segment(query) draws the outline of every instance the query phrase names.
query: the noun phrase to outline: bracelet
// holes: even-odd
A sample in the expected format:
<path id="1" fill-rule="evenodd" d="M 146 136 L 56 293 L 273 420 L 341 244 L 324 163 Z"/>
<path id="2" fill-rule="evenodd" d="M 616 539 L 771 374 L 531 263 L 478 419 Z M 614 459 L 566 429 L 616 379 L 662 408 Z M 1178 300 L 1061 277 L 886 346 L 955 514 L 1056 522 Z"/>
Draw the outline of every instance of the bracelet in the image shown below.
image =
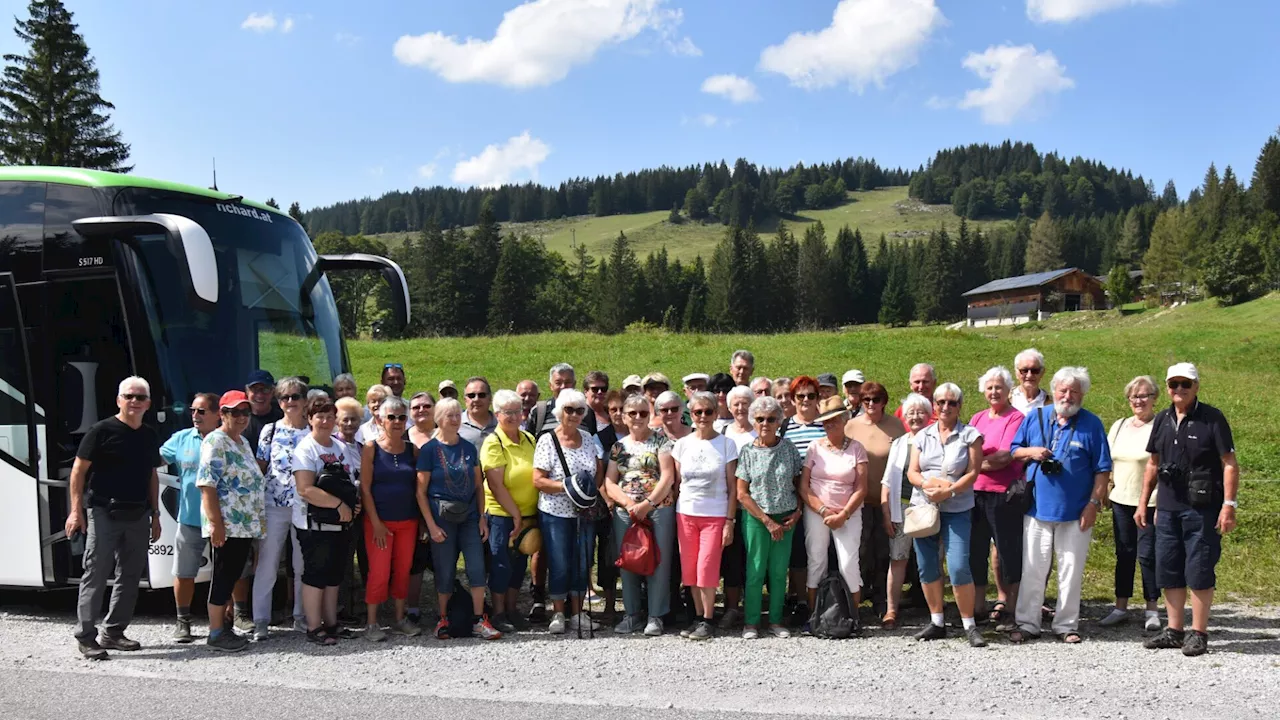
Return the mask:
<path id="1" fill-rule="evenodd" d="M 818 511 L 819 515 L 825 515 L 829 508 L 828 508 L 825 504 L 820 507 Z"/>

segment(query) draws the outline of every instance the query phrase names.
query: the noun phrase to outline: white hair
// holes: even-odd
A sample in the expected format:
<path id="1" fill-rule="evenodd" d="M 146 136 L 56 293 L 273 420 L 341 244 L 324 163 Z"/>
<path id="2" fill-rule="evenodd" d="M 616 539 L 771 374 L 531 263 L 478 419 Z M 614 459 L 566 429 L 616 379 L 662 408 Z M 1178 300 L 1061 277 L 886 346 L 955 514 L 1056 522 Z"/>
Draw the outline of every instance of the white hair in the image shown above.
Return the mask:
<path id="1" fill-rule="evenodd" d="M 521 397 L 514 391 L 507 389 L 500 389 L 494 394 L 493 401 L 493 406 L 494 410 L 501 410 L 509 408 L 507 407 L 521 408 L 523 402 Z"/>
<path id="2" fill-rule="evenodd" d="M 553 410 L 553 414 L 558 421 L 563 422 L 563 409 L 567 407 L 576 407 L 587 408 L 587 403 L 585 395 L 576 389 L 570 388 L 566 388 L 557 395 L 555 404 Z"/>
<path id="3" fill-rule="evenodd" d="M 333 386 L 343 382 L 349 382 L 354 387 L 356 383 L 354 376 L 350 373 L 342 373 L 334 377 L 333 382 Z"/>
<path id="4" fill-rule="evenodd" d="M 576 373 L 573 367 L 567 363 L 559 363 L 552 366 L 549 372 L 549 382 L 554 384 L 554 380 L 557 375 L 569 374 L 572 375 L 576 378 Z"/>
<path id="5" fill-rule="evenodd" d="M 1002 366 L 996 366 L 987 370 L 978 380 L 978 387 L 980 392 L 985 392 L 985 389 L 991 380 L 998 379 L 1003 383 L 1006 390 L 1012 389 L 1013 379 L 1009 370 Z"/>
<path id="6" fill-rule="evenodd" d="M 771 393 L 773 382 L 770 378 L 762 376 L 757 376 L 751 380 L 748 387 L 752 388 L 753 392 L 757 384 L 764 383 L 767 392 Z"/>
<path id="7" fill-rule="evenodd" d="M 741 349 L 734 352 L 731 357 L 731 365 L 739 359 L 743 359 L 754 368 L 755 362 L 754 356 L 749 350 Z"/>
<path id="8" fill-rule="evenodd" d="M 914 372 L 918 369 L 927 369 L 929 373 L 931 380 L 935 382 L 937 381 L 937 376 L 936 369 L 930 363 L 918 363 L 912 367 L 909 374 Z"/>
<path id="9" fill-rule="evenodd" d="M 657 397 L 654 401 L 654 408 L 671 402 L 682 403 L 680 396 L 673 391 L 667 390 L 657 396 Z"/>
<path id="10" fill-rule="evenodd" d="M 933 393 L 933 397 L 934 401 L 945 398 L 948 395 L 952 395 L 957 402 L 963 403 L 963 391 L 959 386 L 950 382 L 940 384 Z"/>
<path id="11" fill-rule="evenodd" d="M 1152 391 L 1158 393 L 1158 388 L 1154 379 L 1150 376 L 1144 375 L 1136 377 L 1127 384 L 1124 389 L 1124 395 L 1126 399 L 1130 398 L 1138 388 L 1140 386 L 1145 385 L 1151 388 Z"/>
<path id="12" fill-rule="evenodd" d="M 688 406 L 691 410 L 695 405 L 708 406 L 713 409 L 718 407 L 718 399 L 713 393 L 705 391 L 700 391 L 695 393 L 689 398 Z"/>
<path id="13" fill-rule="evenodd" d="M 388 414 L 407 414 L 408 410 L 404 400 L 391 394 L 381 404 L 379 410 L 379 418 L 385 420 Z"/>
<path id="14" fill-rule="evenodd" d="M 389 387 L 381 384 L 376 384 L 370 386 L 366 391 L 366 401 L 370 400 L 381 395 L 380 400 L 383 400 L 389 396 L 394 396 Z"/>
<path id="15" fill-rule="evenodd" d="M 433 412 L 433 419 L 436 424 L 440 426 L 442 418 L 449 414 L 457 413 L 462 414 L 462 405 L 456 399 L 447 397 L 441 399 L 435 406 Z"/>
<path id="16" fill-rule="evenodd" d="M 735 399 L 740 398 L 746 399 L 750 402 L 754 398 L 754 394 L 749 386 L 737 385 L 726 396 L 726 405 L 730 405 Z"/>
<path id="17" fill-rule="evenodd" d="M 146 379 L 139 376 L 129 376 L 120 382 L 118 389 L 118 395 L 123 397 L 131 388 L 141 387 L 149 398 L 151 394 L 150 384 Z"/>
<path id="18" fill-rule="evenodd" d="M 1078 385 L 1082 396 L 1089 392 L 1091 385 L 1091 380 L 1086 368 L 1074 366 L 1064 366 L 1053 375 L 1050 386 L 1051 390 L 1055 390 L 1061 385 L 1065 383 L 1073 383 Z"/>
<path id="19" fill-rule="evenodd" d="M 782 421 L 784 412 L 782 406 L 777 400 L 770 396 L 762 396 L 754 400 L 751 404 L 748 410 L 749 415 L 753 418 L 762 414 L 774 417 Z"/>
<path id="20" fill-rule="evenodd" d="M 931 415 L 933 411 L 933 407 L 928 398 L 918 393 L 910 393 L 903 401 L 901 405 L 902 414 L 905 417 L 910 410 L 918 408 Z"/>
<path id="21" fill-rule="evenodd" d="M 1045 358 L 1041 352 L 1034 348 L 1029 348 L 1021 351 L 1015 355 L 1014 362 L 1015 370 L 1023 360 L 1034 360 L 1038 367 L 1043 368 L 1045 364 Z"/>

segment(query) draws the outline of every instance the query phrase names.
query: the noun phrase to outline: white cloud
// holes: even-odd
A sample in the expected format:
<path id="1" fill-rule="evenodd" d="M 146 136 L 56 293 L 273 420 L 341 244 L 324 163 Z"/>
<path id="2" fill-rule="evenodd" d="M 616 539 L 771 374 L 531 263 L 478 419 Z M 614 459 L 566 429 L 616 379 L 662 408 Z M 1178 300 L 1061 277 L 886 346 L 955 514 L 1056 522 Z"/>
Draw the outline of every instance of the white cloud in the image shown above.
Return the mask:
<path id="1" fill-rule="evenodd" d="M 703 54 L 701 49 L 695 45 L 690 37 L 686 36 L 677 41 L 667 40 L 665 44 L 669 52 L 675 55 L 698 57 Z"/>
<path id="2" fill-rule="evenodd" d="M 741 103 L 759 101 L 760 97 L 756 87 L 749 79 L 731 74 L 722 74 L 708 77 L 703 83 L 701 87 L 702 92 L 722 96 L 734 103 Z"/>
<path id="3" fill-rule="evenodd" d="M 492 39 L 467 38 L 465 42 L 437 31 L 415 36 L 403 35 L 396 42 L 392 51 L 399 63 L 426 68 L 449 82 L 484 82 L 519 88 L 549 85 L 564 78 L 573 66 L 589 62 L 600 48 L 630 40 L 646 30 L 657 31 L 674 53 L 701 54 L 689 38 L 676 42 L 673 34 L 683 18 L 682 11 L 664 8 L 665 0 L 531 0 L 505 13 Z"/>
<path id="4" fill-rule="evenodd" d="M 277 21 L 273 13 L 260 14 L 251 12 L 247 18 L 241 24 L 241 29 L 262 33 L 270 32 L 277 27 Z"/>
<path id="5" fill-rule="evenodd" d="M 926 107 L 933 110 L 940 110 L 949 108 L 955 105 L 953 101 L 937 96 L 931 96 L 925 103 Z"/>
<path id="6" fill-rule="evenodd" d="M 1019 46 L 1005 45 L 990 47 L 982 53 L 969 53 L 962 65 L 989 83 L 985 88 L 969 90 L 956 106 L 962 109 L 980 109 L 984 123 L 992 124 L 1008 124 L 1021 115 L 1034 112 L 1042 97 L 1075 87 L 1075 82 L 1066 75 L 1066 69 L 1050 51 L 1038 52 L 1032 44 Z"/>
<path id="7" fill-rule="evenodd" d="M 495 187 L 511 181 L 513 177 L 526 171 L 532 179 L 536 179 L 538 166 L 550 155 L 551 148 L 539 139 L 532 137 L 527 130 L 520 135 L 511 138 L 501 145 L 494 144 L 486 147 L 480 154 L 457 163 L 452 172 L 452 181 L 458 184 L 485 187 Z"/>
<path id="8" fill-rule="evenodd" d="M 358 44 L 363 40 L 360 36 L 350 33 L 340 31 L 334 34 L 334 41 L 342 45 L 350 47 Z"/>
<path id="9" fill-rule="evenodd" d="M 847 83 L 851 89 L 862 92 L 868 84 L 882 86 L 888 77 L 915 64 L 920 49 L 934 30 L 947 22 L 933 0 L 841 0 L 836 7 L 831 25 L 819 31 L 792 33 L 780 44 L 767 47 L 762 51 L 759 63 L 760 69 L 786 76 L 792 85 L 811 90 Z"/>
<path id="10" fill-rule="evenodd" d="M 430 180 L 434 178 L 437 169 L 437 165 L 434 161 L 421 166 L 418 169 L 418 176 L 423 179 Z"/>
<path id="11" fill-rule="evenodd" d="M 289 33 L 293 29 L 295 22 L 292 17 L 286 17 L 280 27 L 280 31 L 283 33 Z"/>
<path id="12" fill-rule="evenodd" d="M 1148 5 L 1167 4 L 1172 0 L 1026 0 L 1027 16 L 1033 21 L 1039 23 L 1047 23 L 1051 22 L 1066 23 L 1090 17 L 1097 14 L 1129 6 L 1144 4 Z"/>

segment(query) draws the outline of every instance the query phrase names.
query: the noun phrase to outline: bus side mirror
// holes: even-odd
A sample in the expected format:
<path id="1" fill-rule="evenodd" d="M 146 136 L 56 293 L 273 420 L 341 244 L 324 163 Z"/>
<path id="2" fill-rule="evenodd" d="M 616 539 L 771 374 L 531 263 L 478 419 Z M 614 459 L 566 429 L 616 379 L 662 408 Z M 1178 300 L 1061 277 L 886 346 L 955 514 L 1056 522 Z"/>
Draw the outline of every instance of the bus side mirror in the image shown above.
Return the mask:
<path id="1" fill-rule="evenodd" d="M 347 270 L 370 271 L 379 272 L 390 287 L 393 300 L 392 312 L 396 330 L 401 332 L 408 325 L 410 318 L 410 299 L 406 280 L 402 270 L 398 264 L 386 257 L 363 253 L 319 255 L 318 267 L 323 272 Z"/>
<path id="2" fill-rule="evenodd" d="M 120 241 L 138 250 L 137 235 L 164 234 L 169 251 L 177 258 L 180 266 L 186 269 L 183 281 L 188 294 L 201 310 L 211 311 L 219 298 L 217 263 L 211 239 L 203 227 L 189 218 L 172 214 L 156 213 L 150 215 L 82 218 L 72 222 L 74 229 L 86 238 L 105 237 Z"/>

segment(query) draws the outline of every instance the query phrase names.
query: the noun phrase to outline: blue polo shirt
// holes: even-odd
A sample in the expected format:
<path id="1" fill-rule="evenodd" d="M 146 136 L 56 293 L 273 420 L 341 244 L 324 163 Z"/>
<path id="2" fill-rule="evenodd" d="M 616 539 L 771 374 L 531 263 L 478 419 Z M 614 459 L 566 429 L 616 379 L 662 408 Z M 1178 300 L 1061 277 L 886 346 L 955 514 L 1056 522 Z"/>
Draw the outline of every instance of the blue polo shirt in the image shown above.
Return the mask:
<path id="1" fill-rule="evenodd" d="M 196 527 L 201 527 L 201 492 L 195 484 L 200 455 L 200 450 L 203 439 L 196 428 L 187 428 L 173 434 L 160 448 L 160 455 L 164 461 L 177 467 L 180 479 L 178 518 L 179 524 Z"/>
<path id="2" fill-rule="evenodd" d="M 1035 483 L 1034 499 L 1028 512 L 1035 519 L 1045 522 L 1078 521 L 1090 499 L 1096 474 L 1111 471 L 1112 464 L 1106 430 L 1100 418 L 1083 408 L 1065 425 L 1060 426 L 1053 405 L 1030 410 L 1015 436 L 1011 446 L 1012 451 L 1029 447 L 1048 447 L 1063 465 L 1063 471 L 1055 475 L 1044 474 L 1039 462 L 1028 462 L 1026 466 L 1027 480 Z"/>

